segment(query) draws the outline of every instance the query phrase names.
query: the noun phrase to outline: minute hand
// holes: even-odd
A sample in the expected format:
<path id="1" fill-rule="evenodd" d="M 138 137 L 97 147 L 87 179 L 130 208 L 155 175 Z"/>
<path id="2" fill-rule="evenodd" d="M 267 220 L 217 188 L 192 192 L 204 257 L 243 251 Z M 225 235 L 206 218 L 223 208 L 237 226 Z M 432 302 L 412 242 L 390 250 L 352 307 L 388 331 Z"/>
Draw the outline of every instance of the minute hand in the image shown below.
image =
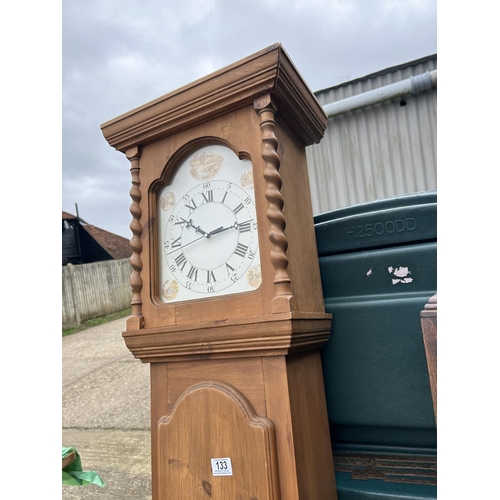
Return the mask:
<path id="1" fill-rule="evenodd" d="M 206 237 L 206 236 L 203 235 L 189 242 L 180 247 L 174 249 L 169 252 L 167 252 L 167 255 L 169 255 L 184 248 L 189 245 L 198 241 Z"/>

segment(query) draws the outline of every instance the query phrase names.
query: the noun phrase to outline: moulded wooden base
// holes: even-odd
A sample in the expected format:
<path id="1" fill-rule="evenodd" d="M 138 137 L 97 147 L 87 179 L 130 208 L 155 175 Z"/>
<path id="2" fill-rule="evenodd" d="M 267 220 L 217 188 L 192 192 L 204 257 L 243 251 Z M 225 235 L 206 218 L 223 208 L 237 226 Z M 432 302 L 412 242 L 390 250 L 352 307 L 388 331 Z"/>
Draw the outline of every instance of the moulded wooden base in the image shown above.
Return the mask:
<path id="1" fill-rule="evenodd" d="M 284 354 L 323 347 L 330 337 L 332 314 L 322 313 L 304 313 L 291 312 L 285 313 L 204 323 L 197 323 L 184 327 L 175 326 L 134 330 L 128 330 L 122 333 L 127 346 L 134 356 L 145 362 L 157 362 L 187 360 L 196 360 L 210 358 L 227 358 Z"/>
<path id="2" fill-rule="evenodd" d="M 152 417 L 152 458 L 153 500 L 175 499 L 184 500 L 211 498 L 215 500 L 233 500 L 237 497 L 279 500 L 335 500 L 337 497 L 319 350 L 315 350 L 286 356 L 264 356 L 235 359 L 151 363 Z M 210 458 L 231 458 L 233 465 L 233 475 L 229 477 L 213 477 L 211 470 Z"/>

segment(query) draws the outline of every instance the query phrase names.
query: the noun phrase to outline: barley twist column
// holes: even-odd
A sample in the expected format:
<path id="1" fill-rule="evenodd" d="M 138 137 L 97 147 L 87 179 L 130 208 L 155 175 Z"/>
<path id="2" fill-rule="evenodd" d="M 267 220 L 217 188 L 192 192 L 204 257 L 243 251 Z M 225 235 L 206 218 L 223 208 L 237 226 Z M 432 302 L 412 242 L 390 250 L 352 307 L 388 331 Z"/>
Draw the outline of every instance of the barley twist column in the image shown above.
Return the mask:
<path id="1" fill-rule="evenodd" d="M 142 212 L 140 207 L 141 195 L 139 188 L 140 182 L 140 159 L 141 153 L 139 147 L 134 147 L 126 150 L 126 155 L 131 163 L 131 168 L 132 186 L 130 190 L 130 195 L 132 199 L 132 203 L 130 207 L 130 211 L 133 217 L 130 226 L 133 235 L 130 241 L 130 245 L 133 251 L 130 261 L 133 271 L 131 275 L 130 282 L 132 290 L 131 312 L 131 316 L 127 321 L 127 330 L 137 330 L 142 328 L 144 322 L 142 312 L 142 305 L 141 292 L 143 283 L 140 275 L 142 268 L 141 254 L 142 250 L 141 236 L 142 228 L 140 220 L 142 215 Z"/>
<path id="2" fill-rule="evenodd" d="M 292 307 L 293 295 L 291 289 L 291 281 L 287 269 L 289 263 L 286 253 L 288 242 L 284 232 L 287 223 L 282 212 L 284 202 L 281 193 L 282 180 L 279 173 L 280 159 L 277 152 L 278 146 L 278 141 L 275 134 L 276 123 L 274 117 L 277 108 L 271 99 L 270 95 L 265 95 L 254 100 L 254 106 L 260 118 L 260 125 L 262 133 L 262 157 L 265 163 L 264 172 L 264 177 L 267 183 L 265 193 L 266 198 L 269 202 L 267 217 L 270 223 L 269 238 L 273 246 L 271 250 L 271 259 L 275 272 L 274 280 L 275 290 L 275 296 L 272 300 L 272 313 L 289 312 Z"/>

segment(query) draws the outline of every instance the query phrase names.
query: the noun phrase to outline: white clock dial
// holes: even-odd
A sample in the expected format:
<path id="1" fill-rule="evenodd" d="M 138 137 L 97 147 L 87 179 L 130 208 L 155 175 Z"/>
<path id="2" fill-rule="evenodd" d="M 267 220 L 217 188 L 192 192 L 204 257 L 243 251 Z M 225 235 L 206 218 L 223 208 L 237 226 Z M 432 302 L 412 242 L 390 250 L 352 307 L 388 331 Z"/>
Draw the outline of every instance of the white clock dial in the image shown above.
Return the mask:
<path id="1" fill-rule="evenodd" d="M 160 298 L 165 303 L 245 292 L 256 289 L 260 284 L 260 261 L 258 246 L 257 224 L 251 166 L 250 161 L 241 161 L 229 148 L 214 145 L 205 147 L 195 152 L 182 163 L 171 184 L 163 189 L 159 196 L 160 258 Z"/>

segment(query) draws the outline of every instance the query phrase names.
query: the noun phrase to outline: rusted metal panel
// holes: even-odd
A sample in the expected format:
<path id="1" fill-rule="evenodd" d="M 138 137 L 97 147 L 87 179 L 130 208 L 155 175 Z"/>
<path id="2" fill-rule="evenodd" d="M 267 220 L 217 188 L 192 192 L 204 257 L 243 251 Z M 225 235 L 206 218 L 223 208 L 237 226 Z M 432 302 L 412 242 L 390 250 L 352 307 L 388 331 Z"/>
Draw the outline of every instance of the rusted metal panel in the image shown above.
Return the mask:
<path id="1" fill-rule="evenodd" d="M 437 485 L 437 460 L 436 456 L 420 455 L 408 455 L 350 452 L 336 452 L 334 455 L 336 472 L 347 472 L 351 474 L 351 478 L 357 480 L 364 480 L 377 479 L 389 482 L 412 484 L 420 484 Z"/>
<path id="2" fill-rule="evenodd" d="M 388 101 L 329 119 L 325 135 L 320 144 L 309 146 L 306 150 L 308 161 L 314 215 L 340 208 L 394 196 L 437 189 L 437 89 L 433 88 L 416 94 Z M 392 68 L 315 93 L 319 102 L 323 105 L 437 69 L 437 56 L 430 56 L 425 58 Z"/>

